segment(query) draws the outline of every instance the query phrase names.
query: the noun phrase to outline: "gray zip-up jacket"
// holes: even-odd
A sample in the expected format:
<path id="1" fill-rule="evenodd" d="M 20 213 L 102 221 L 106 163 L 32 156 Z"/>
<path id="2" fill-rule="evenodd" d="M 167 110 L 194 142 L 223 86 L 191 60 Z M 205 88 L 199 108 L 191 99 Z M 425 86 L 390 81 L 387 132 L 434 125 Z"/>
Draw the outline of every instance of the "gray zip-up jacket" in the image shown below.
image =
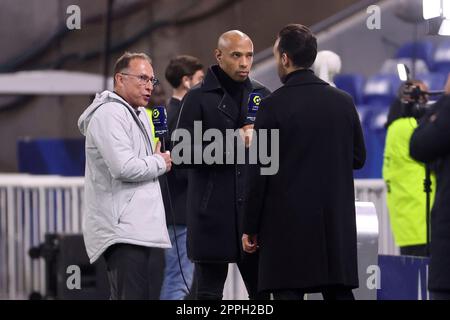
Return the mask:
<path id="1" fill-rule="evenodd" d="M 144 108 L 138 107 L 139 115 L 124 99 L 109 90 L 96 95 L 92 103 L 79 118 L 78 125 L 81 133 L 86 136 L 86 156 L 83 234 L 88 255 L 91 263 L 95 262 L 110 245 L 117 243 L 126 243 L 151 247 L 167 248 L 171 247 L 166 225 L 163 201 L 158 177 L 166 172 L 165 160 L 159 155 L 153 154 L 154 147 L 149 120 Z"/>

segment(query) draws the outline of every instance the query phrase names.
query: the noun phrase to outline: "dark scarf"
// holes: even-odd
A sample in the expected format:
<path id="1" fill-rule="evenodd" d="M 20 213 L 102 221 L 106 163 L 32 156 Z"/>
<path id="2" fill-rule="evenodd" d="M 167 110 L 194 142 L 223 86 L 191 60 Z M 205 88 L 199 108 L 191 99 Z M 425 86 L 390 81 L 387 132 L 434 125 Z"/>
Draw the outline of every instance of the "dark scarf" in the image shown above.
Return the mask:
<path id="1" fill-rule="evenodd" d="M 245 86 L 245 82 L 238 82 L 234 80 L 230 77 L 219 67 L 214 69 L 213 69 L 216 76 L 223 89 L 231 96 L 236 103 L 236 106 L 240 112 L 242 99 L 243 97 L 243 93 Z"/>

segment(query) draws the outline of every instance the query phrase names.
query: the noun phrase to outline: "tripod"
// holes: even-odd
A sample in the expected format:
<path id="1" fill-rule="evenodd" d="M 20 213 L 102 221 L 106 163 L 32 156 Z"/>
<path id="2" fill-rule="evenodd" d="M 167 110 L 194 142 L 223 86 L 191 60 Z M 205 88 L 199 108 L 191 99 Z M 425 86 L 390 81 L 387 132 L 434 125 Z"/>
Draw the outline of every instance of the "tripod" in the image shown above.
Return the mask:
<path id="1" fill-rule="evenodd" d="M 430 165 L 429 163 L 425 163 L 425 173 L 424 186 L 424 190 L 426 194 L 426 256 L 429 257 L 430 255 L 430 246 L 431 232 L 430 223 L 431 191 L 432 193 L 431 184 L 432 186 L 431 177 L 431 170 Z"/>

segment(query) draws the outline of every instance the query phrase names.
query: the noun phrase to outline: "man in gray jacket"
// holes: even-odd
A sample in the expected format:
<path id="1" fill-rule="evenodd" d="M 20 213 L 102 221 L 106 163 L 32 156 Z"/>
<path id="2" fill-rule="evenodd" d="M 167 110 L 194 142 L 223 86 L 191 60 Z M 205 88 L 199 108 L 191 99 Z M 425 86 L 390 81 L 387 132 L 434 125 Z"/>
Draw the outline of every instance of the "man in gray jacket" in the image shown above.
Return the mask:
<path id="1" fill-rule="evenodd" d="M 111 289 L 111 299 L 147 299 L 149 291 L 149 269 L 148 262 L 154 251 L 151 247 L 166 248 L 171 247 L 166 225 L 164 207 L 158 177 L 171 169 L 170 153 L 161 153 L 159 143 L 155 147 L 151 134 L 151 127 L 144 108 L 155 86 L 158 82 L 154 75 L 150 57 L 141 53 L 126 53 L 116 61 L 114 72 L 114 92 L 106 91 L 96 95 L 95 99 L 78 120 L 79 129 L 86 138 L 85 205 L 84 209 L 83 234 L 88 255 L 92 264 L 102 255 L 105 257 Z"/>

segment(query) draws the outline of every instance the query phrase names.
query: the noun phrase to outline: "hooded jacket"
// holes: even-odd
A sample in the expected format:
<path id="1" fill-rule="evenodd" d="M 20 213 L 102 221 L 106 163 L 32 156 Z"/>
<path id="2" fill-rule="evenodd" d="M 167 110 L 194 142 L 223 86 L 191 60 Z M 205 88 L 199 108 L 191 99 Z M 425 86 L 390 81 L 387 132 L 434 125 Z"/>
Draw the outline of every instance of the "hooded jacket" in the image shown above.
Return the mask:
<path id="1" fill-rule="evenodd" d="M 96 95 L 92 103 L 79 118 L 78 123 L 79 130 L 86 138 L 86 161 L 84 199 L 83 232 L 86 249 L 91 263 L 95 262 L 104 251 L 111 245 L 117 243 L 125 243 L 151 247 L 167 248 L 171 247 L 166 225 L 164 207 L 158 177 L 166 172 L 165 160 L 159 155 L 153 154 L 154 146 L 151 138 L 151 128 L 144 108 L 140 107 L 135 111 L 125 100 L 115 93 L 108 91 Z"/>

